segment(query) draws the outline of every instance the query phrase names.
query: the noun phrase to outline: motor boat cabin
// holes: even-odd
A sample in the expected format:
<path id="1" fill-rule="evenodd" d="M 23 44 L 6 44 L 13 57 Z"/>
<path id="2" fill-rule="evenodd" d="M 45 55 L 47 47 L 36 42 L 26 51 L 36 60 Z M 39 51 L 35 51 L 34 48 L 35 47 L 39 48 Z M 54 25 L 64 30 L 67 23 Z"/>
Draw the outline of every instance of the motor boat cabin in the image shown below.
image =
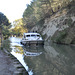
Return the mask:
<path id="1" fill-rule="evenodd" d="M 40 34 L 39 33 L 35 33 L 31 32 L 33 33 L 25 33 L 24 32 L 23 37 L 21 41 L 21 44 L 26 45 L 33 45 L 31 44 L 39 45 L 43 45 L 44 43 L 44 42 Z"/>

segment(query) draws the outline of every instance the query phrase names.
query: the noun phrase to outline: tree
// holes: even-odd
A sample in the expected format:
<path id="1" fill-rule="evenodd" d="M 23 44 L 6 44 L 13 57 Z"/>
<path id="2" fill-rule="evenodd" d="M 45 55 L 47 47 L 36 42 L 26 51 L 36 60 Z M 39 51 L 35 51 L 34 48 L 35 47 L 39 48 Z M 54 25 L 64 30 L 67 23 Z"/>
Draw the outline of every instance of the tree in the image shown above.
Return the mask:
<path id="1" fill-rule="evenodd" d="M 0 32 L 1 44 L 2 42 L 2 28 L 3 30 L 5 26 L 9 26 L 10 25 L 9 21 L 5 15 L 1 12 L 0 13 Z"/>
<path id="2" fill-rule="evenodd" d="M 60 10 L 67 6 L 70 2 L 75 1 L 73 0 L 32 0 L 31 4 L 29 5 L 27 5 L 27 7 L 23 14 L 23 25 L 27 27 L 29 29 L 33 28 L 33 26 L 37 25 L 37 23 L 43 19 L 48 18 Z"/>
<path id="3" fill-rule="evenodd" d="M 6 16 L 2 13 L 0 11 L 0 27 L 2 27 L 4 25 L 8 26 L 9 25 L 10 25 L 9 21 Z"/>
<path id="4" fill-rule="evenodd" d="M 13 22 L 14 29 L 13 27 L 12 32 L 12 34 L 18 36 L 24 35 L 22 34 L 25 32 L 27 32 L 27 30 L 23 25 L 22 18 L 20 19 L 18 19 Z"/>

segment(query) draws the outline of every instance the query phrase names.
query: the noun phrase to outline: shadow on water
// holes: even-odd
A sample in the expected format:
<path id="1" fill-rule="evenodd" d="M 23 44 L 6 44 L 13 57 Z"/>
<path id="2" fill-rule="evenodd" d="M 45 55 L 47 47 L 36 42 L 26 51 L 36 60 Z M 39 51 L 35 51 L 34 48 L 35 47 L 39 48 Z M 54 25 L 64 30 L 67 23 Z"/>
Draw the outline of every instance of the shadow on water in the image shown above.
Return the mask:
<path id="1" fill-rule="evenodd" d="M 40 47 L 33 47 L 35 46 L 31 47 L 26 47 L 20 44 L 20 40 L 22 39 L 19 38 L 10 38 L 11 43 L 10 44 L 11 50 L 11 54 L 13 54 L 21 63 L 29 73 L 29 75 L 75 75 L 75 70 L 74 72 L 75 68 L 75 47 L 66 45 L 50 44 L 48 42 L 43 46 L 45 47 L 38 46 Z"/>
<path id="2" fill-rule="evenodd" d="M 75 57 L 74 59 L 75 55 L 75 47 L 73 46 L 65 45 L 53 44 L 49 44 L 51 45 L 47 44 L 49 45 L 44 46 L 44 48 L 46 52 L 46 54 L 45 55 L 47 60 L 50 61 L 51 64 L 53 65 L 54 69 L 52 72 L 54 72 L 51 74 L 54 75 L 53 73 L 59 73 L 57 75 L 61 73 L 61 74 L 68 75 L 75 75 L 75 70 L 74 72 L 75 68 Z"/>

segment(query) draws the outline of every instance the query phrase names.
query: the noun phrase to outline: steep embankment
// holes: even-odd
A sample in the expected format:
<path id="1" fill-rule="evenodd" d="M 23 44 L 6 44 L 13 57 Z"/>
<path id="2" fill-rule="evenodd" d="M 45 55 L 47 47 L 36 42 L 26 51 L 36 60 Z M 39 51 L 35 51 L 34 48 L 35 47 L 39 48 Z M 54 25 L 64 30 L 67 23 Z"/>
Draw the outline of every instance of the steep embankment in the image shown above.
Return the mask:
<path id="1" fill-rule="evenodd" d="M 39 24 L 35 26 L 35 28 L 34 26 L 32 30 L 36 30 L 40 32 L 44 38 L 44 39 L 48 41 L 52 40 L 53 42 L 65 44 L 75 44 L 75 3 L 72 3 L 72 4 L 68 6 L 65 8 L 64 8 L 53 15 L 49 18 L 47 18 L 43 20 L 42 21 L 42 25 L 41 22 L 37 23 Z"/>

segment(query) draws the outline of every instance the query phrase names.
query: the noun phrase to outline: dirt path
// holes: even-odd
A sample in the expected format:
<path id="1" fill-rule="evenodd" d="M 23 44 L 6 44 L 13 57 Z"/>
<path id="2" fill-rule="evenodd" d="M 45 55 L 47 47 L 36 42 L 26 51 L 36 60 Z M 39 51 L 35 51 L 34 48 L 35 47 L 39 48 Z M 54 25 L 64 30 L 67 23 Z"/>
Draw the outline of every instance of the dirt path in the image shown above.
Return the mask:
<path id="1" fill-rule="evenodd" d="M 11 57 L 6 54 L 6 53 L 1 50 L 0 51 L 0 75 L 19 75 L 21 72 L 22 74 L 21 75 L 28 75 L 26 71 L 25 73 L 25 70 L 22 66 L 17 60 L 18 59 L 14 59 L 14 57 Z M 21 68 L 18 68 L 19 67 Z"/>
<path id="2" fill-rule="evenodd" d="M 13 65 L 15 64 L 13 64 L 13 60 L 11 60 L 11 58 L 2 51 L 0 49 L 0 75 L 13 75 L 13 74 L 16 69 Z"/>

